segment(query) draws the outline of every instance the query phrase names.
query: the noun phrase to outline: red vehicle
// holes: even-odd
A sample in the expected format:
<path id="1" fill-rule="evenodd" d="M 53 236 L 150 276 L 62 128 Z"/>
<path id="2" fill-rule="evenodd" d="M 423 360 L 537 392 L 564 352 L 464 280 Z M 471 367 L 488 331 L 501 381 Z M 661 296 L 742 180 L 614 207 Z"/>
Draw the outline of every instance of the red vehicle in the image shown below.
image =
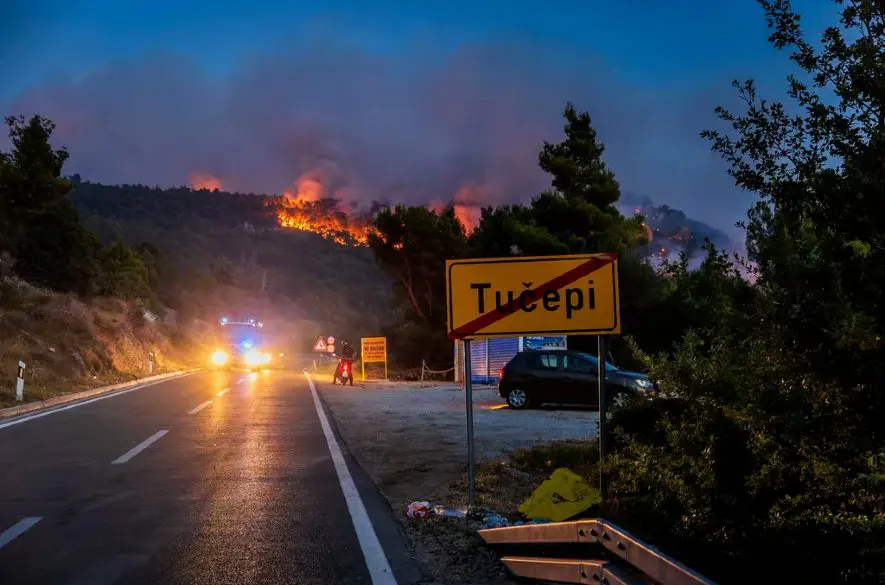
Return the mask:
<path id="1" fill-rule="evenodd" d="M 333 379 L 333 384 L 337 384 L 339 382 L 343 385 L 349 383 L 352 387 L 353 383 L 353 360 L 341 357 Z"/>

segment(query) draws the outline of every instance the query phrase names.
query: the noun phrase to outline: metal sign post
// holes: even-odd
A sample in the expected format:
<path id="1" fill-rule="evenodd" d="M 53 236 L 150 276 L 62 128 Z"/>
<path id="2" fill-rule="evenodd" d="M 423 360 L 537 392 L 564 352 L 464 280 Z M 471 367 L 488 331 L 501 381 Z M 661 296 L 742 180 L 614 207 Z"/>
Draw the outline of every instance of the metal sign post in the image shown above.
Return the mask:
<path id="1" fill-rule="evenodd" d="M 470 339 L 464 339 L 464 357 L 465 387 L 467 426 L 468 473 L 468 509 L 473 509 L 475 502 L 475 480 L 474 455 L 473 401 L 472 388 L 472 376 L 471 343 Z"/>
<path id="2" fill-rule="evenodd" d="M 474 442 L 472 388 L 471 339 L 522 336 L 600 335 L 599 359 L 601 371 L 599 377 L 600 411 L 600 463 L 604 456 L 605 414 L 605 359 L 603 335 L 619 334 L 621 330 L 619 298 L 618 257 L 615 253 L 558 256 L 514 257 L 446 260 L 447 331 L 449 339 L 463 339 L 468 442 L 468 503 L 474 506 Z"/>
<path id="3" fill-rule="evenodd" d="M 153 352 L 149 352 L 148 361 L 148 374 L 151 375 L 153 371 L 154 357 L 154 356 Z"/>
<path id="4" fill-rule="evenodd" d="M 16 401 L 20 402 L 23 401 L 24 377 L 25 363 L 19 360 L 18 365 L 16 385 Z"/>
<path id="5" fill-rule="evenodd" d="M 598 387 L 599 415 L 598 415 L 599 464 L 600 468 L 599 475 L 600 494 L 605 501 L 607 494 L 607 484 L 603 466 L 605 458 L 605 444 L 607 429 L 607 394 L 605 386 L 606 384 L 606 344 L 607 338 L 603 335 L 598 335 Z"/>

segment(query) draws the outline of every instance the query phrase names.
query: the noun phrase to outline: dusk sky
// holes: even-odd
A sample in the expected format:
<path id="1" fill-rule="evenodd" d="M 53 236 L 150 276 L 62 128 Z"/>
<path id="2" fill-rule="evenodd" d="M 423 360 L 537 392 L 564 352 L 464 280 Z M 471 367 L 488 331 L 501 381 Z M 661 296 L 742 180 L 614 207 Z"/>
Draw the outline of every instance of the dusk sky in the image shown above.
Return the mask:
<path id="1" fill-rule="evenodd" d="M 333 192 L 357 202 L 381 199 L 417 202 L 463 197 L 492 202 L 526 200 L 547 184 L 535 158 L 543 140 L 559 139 L 562 107 L 569 100 L 590 111 L 623 189 L 684 210 L 691 216 L 727 230 L 747 210 L 751 196 L 736 191 L 721 162 L 698 137 L 699 130 L 716 126 L 713 107 L 733 101 L 732 78 L 754 78 L 775 97 L 779 97 L 788 68 L 786 58 L 769 46 L 762 11 L 753 0 L 725 0 L 508 2 L 485 0 L 434 2 L 204 2 L 78 0 L 0 1 L 0 110 L 5 114 L 42 114 L 58 122 L 57 141 L 72 152 L 66 172 L 109 183 L 186 184 L 194 173 L 214 175 L 229 189 L 280 192 L 305 173 L 318 177 Z M 794 2 L 815 37 L 834 10 L 830 2 L 807 0 Z"/>

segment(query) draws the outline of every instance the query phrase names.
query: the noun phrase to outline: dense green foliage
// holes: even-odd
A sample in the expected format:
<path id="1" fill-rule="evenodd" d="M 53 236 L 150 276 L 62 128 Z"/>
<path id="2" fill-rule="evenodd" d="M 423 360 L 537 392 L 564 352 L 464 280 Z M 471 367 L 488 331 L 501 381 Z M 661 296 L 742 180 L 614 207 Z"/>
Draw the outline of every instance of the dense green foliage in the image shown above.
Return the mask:
<path id="1" fill-rule="evenodd" d="M 728 584 L 759 580 L 759 567 L 765 565 L 765 582 L 881 583 L 885 578 L 885 425 L 885 363 L 882 346 L 885 269 L 885 231 L 879 218 L 885 183 L 881 164 L 885 150 L 883 55 L 885 51 L 885 16 L 877 3 L 859 0 L 842 3 L 842 23 L 827 29 L 818 48 L 803 38 L 788 1 L 763 2 L 776 47 L 787 48 L 809 82 L 789 78 L 790 107 L 760 99 L 752 82 L 735 84 L 748 108 L 742 115 L 720 108 L 718 113 L 732 133 L 704 133 L 729 164 L 736 184 L 759 195 L 746 223 L 749 258 L 754 265 L 755 286 L 747 287 L 721 259 L 713 258 L 701 276 L 677 270 L 670 285 L 680 296 L 693 299 L 709 321 L 690 330 L 671 353 L 642 357 L 669 394 L 669 399 L 636 404 L 617 414 L 618 448 L 610 470 L 624 521 L 653 532 L 657 541 L 689 563 Z"/>
<path id="2" fill-rule="evenodd" d="M 376 233 L 370 235 L 369 244 L 378 263 L 392 278 L 395 296 L 403 310 L 387 335 L 390 339 L 390 350 L 401 365 L 418 365 L 422 359 L 428 358 L 432 361 L 451 355 L 451 345 L 445 335 L 446 317 L 445 294 L 445 259 L 464 257 L 467 246 L 464 229 L 456 217 L 453 208 L 449 207 L 439 214 L 423 207 L 410 207 L 399 205 L 393 208 L 380 210 L 375 220 Z"/>

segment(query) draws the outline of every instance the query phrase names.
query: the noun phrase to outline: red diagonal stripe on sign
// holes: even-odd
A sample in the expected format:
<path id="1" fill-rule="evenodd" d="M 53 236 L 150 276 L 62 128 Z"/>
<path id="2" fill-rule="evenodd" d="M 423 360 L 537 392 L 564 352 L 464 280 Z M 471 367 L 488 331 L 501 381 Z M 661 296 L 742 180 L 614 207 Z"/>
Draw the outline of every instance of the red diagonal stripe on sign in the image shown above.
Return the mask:
<path id="1" fill-rule="evenodd" d="M 547 292 L 558 290 L 575 281 L 614 262 L 617 258 L 617 254 L 613 253 L 594 257 L 570 270 L 531 290 L 536 300 L 528 305 L 530 306 L 540 301 Z M 511 314 L 519 309 L 519 296 L 505 304 L 501 310 L 494 309 L 455 329 L 449 334 L 449 338 L 460 338 L 474 334 Z"/>

